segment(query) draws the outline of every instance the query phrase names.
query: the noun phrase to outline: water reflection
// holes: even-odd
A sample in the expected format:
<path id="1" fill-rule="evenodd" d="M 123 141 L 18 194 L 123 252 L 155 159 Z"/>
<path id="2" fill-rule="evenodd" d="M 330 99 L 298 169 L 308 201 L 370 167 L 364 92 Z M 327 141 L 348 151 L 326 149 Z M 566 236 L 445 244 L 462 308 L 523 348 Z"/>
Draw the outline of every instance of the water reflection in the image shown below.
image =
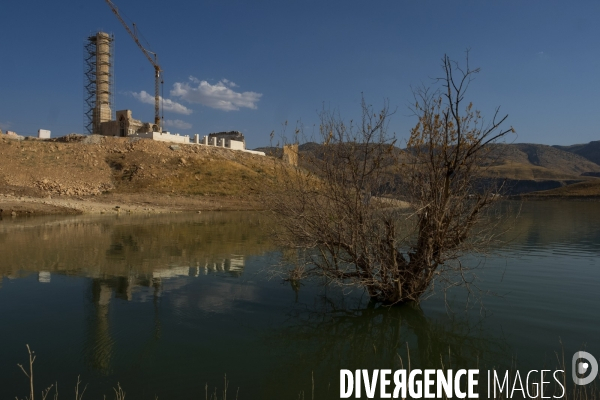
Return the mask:
<path id="1" fill-rule="evenodd" d="M 82 359 L 87 368 L 107 377 L 119 370 L 123 356 L 118 344 L 122 341 L 122 332 L 144 344 L 137 351 L 136 359 L 152 353 L 162 337 L 161 299 L 165 294 L 175 292 L 203 277 L 218 276 L 238 279 L 243 273 L 249 256 L 265 253 L 273 248 L 268 239 L 269 227 L 268 218 L 262 213 L 208 213 L 201 215 L 176 215 L 145 217 L 91 217 L 43 218 L 35 220 L 7 220 L 0 223 L 0 243 L 3 262 L 0 263 L 0 290 L 7 296 L 4 305 L 15 304 L 14 313 L 4 315 L 0 306 L 0 315 L 6 326 L 11 324 L 17 327 L 14 333 L 4 332 L 0 337 L 17 349 L 28 340 L 38 344 L 36 351 L 56 345 L 56 337 L 34 335 L 24 326 L 48 318 L 59 320 L 49 324 L 59 329 L 75 345 L 81 342 Z M 211 282 L 202 293 L 204 298 L 196 300 L 206 310 L 221 310 L 230 297 L 232 289 L 218 282 Z M 67 296 L 74 287 L 66 287 L 64 277 L 78 277 L 86 299 L 60 307 L 50 305 L 63 295 Z M 32 298 L 31 294 L 41 291 L 29 285 L 14 293 L 6 288 L 7 282 L 35 276 L 37 282 L 46 286 L 45 293 L 56 293 L 52 297 Z M 149 314 L 143 307 L 133 319 L 123 320 L 119 315 L 123 309 L 124 303 L 147 303 Z M 189 308 L 187 296 L 180 296 L 162 312 L 168 318 Z M 84 331 L 78 333 L 77 309 L 80 303 L 83 307 Z M 72 327 L 61 325 L 63 319 L 71 319 Z M 136 332 L 132 327 L 138 322 L 144 328 Z M 21 311 L 33 307 L 31 311 Z"/>
<path id="2" fill-rule="evenodd" d="M 151 275 L 123 276 L 100 278 L 92 278 L 89 282 L 89 302 L 86 306 L 87 314 L 86 319 L 87 323 L 85 352 L 84 357 L 88 366 L 104 375 L 109 375 L 112 371 L 111 361 L 113 354 L 115 341 L 111 334 L 115 329 L 111 324 L 109 316 L 112 302 L 117 300 L 144 302 L 152 302 L 154 315 L 154 327 L 150 341 L 158 341 L 161 337 L 161 321 L 159 307 L 160 296 L 166 291 L 175 291 L 190 283 L 186 278 L 194 278 L 211 273 L 225 273 L 238 278 L 243 271 L 244 263 L 244 256 L 237 255 L 230 258 L 204 264 L 204 266 L 184 267 L 158 268 L 153 270 Z M 204 291 L 202 306 L 211 310 L 217 309 L 215 301 L 222 302 L 225 297 L 225 293 L 213 293 L 220 285 L 216 285 L 208 293 Z M 50 283 L 50 273 L 45 274 L 41 276 Z M 182 307 L 183 302 L 179 301 L 178 308 Z"/>
<path id="3" fill-rule="evenodd" d="M 146 217 L 92 218 L 42 219 L 42 223 L 35 224 L 32 220 L 5 221 L 0 226 L 0 244 L 4 261 L 0 266 L 0 277 L 16 278 L 34 272 L 39 273 L 40 281 L 48 280 L 50 274 L 74 275 L 92 277 L 120 276 L 129 278 L 148 277 L 166 277 L 170 274 L 183 275 L 223 271 L 238 277 L 244 269 L 244 255 L 259 254 L 274 249 L 269 240 L 269 218 L 263 213 L 209 213 L 199 215 L 175 215 Z M 189 268 L 195 272 L 184 273 L 185 268 Z"/>
<path id="4" fill-rule="evenodd" d="M 108 318 L 110 301 L 112 297 L 112 291 L 110 287 L 97 279 L 93 279 L 91 288 L 92 302 L 92 307 L 87 317 L 88 327 L 86 336 L 89 342 L 86 348 L 88 353 L 86 357 L 90 366 L 94 369 L 106 374 L 110 371 L 110 364 L 113 346 L 113 340 L 110 333 L 109 319 Z"/>
<path id="5" fill-rule="evenodd" d="M 267 335 L 267 340 L 277 346 L 277 352 L 287 348 L 287 357 L 269 372 L 270 379 L 280 383 L 276 386 L 268 385 L 272 390 L 261 394 L 266 398 L 274 398 L 285 387 L 294 387 L 299 391 L 308 389 L 308 371 L 312 371 L 317 381 L 317 398 L 339 398 L 339 370 L 421 368 L 476 368 L 484 365 L 509 366 L 511 354 L 510 347 L 501 335 L 485 329 L 483 320 L 474 320 L 463 314 L 437 318 L 427 317 L 422 308 L 414 304 L 391 308 L 375 307 L 371 304 L 355 309 L 337 306 L 329 295 L 320 306 L 310 310 L 299 310 L 290 317 L 288 325 L 275 333 Z M 298 376 L 303 378 L 304 386 L 298 384 Z"/>
<path id="6" fill-rule="evenodd" d="M 498 250 L 505 258 L 489 260 L 482 276 L 487 289 L 509 292 L 506 297 L 487 300 L 492 319 L 457 313 L 450 317 L 432 300 L 420 307 L 376 308 L 365 303 L 361 291 L 343 295 L 336 289 L 326 289 L 309 283 L 292 289 L 259 273 L 282 258 L 268 239 L 272 222 L 263 214 L 224 213 L 144 217 L 94 218 L 71 217 L 36 220 L 7 220 L 0 222 L 0 320 L 7 329 L 0 330 L 0 341 L 3 345 L 0 373 L 8 383 L 0 388 L 0 399 L 21 393 L 22 374 L 13 366 L 22 360 L 24 344 L 29 342 L 40 355 L 39 383 L 70 382 L 81 373 L 87 382 L 101 382 L 87 390 L 90 397 L 109 392 L 117 380 L 138 398 L 188 398 L 208 384 L 221 387 L 224 372 L 232 379 L 232 387 L 241 387 L 240 398 L 296 398 L 301 391 L 308 395 L 312 385 L 311 372 L 315 377 L 315 398 L 337 398 L 339 369 L 375 369 L 407 367 L 409 352 L 411 366 L 439 367 L 441 363 L 458 367 L 509 365 L 515 352 L 531 360 L 531 367 L 538 368 L 544 352 L 556 351 L 559 337 L 575 346 L 598 337 L 600 325 L 593 323 L 600 313 L 597 290 L 600 279 L 600 205 L 593 203 L 527 203 Z"/>
<path id="7" fill-rule="evenodd" d="M 596 202 L 574 201 L 532 201 L 523 203 L 519 211 L 513 206 L 518 213 L 518 218 L 507 218 L 499 229 L 507 232 L 501 238 L 510 251 L 531 252 L 540 253 L 551 247 L 554 251 L 579 252 L 578 255 L 598 256 L 600 252 L 600 203 Z"/>

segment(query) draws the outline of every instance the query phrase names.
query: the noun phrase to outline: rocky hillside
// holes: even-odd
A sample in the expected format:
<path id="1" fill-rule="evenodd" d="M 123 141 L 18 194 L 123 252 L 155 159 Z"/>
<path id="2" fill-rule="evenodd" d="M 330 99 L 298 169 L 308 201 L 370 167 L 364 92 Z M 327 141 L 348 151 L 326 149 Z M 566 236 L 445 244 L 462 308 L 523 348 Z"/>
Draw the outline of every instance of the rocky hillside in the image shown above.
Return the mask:
<path id="1" fill-rule="evenodd" d="M 600 175 L 600 166 L 581 155 L 552 146 L 536 144 L 494 144 L 491 148 L 485 161 L 486 167 L 483 172 L 483 178 L 505 183 L 504 187 L 508 190 L 508 194 L 519 194 L 563 187 L 575 183 L 597 179 Z M 315 152 L 321 147 L 315 143 L 306 143 L 299 146 L 300 153 L 308 153 Z M 263 148 L 259 150 L 276 156 L 280 154 L 280 149 L 274 148 Z"/>
<path id="2" fill-rule="evenodd" d="M 600 164 L 600 141 L 593 141 L 586 144 L 579 144 L 568 146 L 554 146 L 555 148 L 572 153 L 576 154 L 585 158 L 597 164 Z"/>
<path id="3" fill-rule="evenodd" d="M 65 207 L 75 207 L 70 202 L 76 200 L 86 202 L 79 210 L 85 212 L 89 207 L 100 210 L 119 211 L 118 204 L 136 206 L 137 210 L 166 209 L 196 210 L 217 209 L 261 209 L 260 195 L 272 180 L 277 158 L 260 156 L 226 149 L 189 145 L 175 145 L 147 140 L 74 135 L 50 140 L 27 138 L 20 140 L 2 135 L 0 141 L 0 214 L 28 212 L 25 203 L 38 199 L 47 206 L 45 212 L 63 212 Z M 486 160 L 485 179 L 505 181 L 512 195 L 552 189 L 562 189 L 559 196 L 566 196 L 571 188 L 580 196 L 595 196 L 600 193 L 600 166 L 579 154 L 594 148 L 596 142 L 587 145 L 570 146 L 571 152 L 558 147 L 533 144 L 495 144 Z M 300 145 L 300 153 L 314 151 L 320 147 L 316 142 Z M 277 150 L 267 148 L 262 150 L 277 157 Z"/>
<path id="4" fill-rule="evenodd" d="M 488 161 L 490 166 L 487 173 L 491 176 L 520 180 L 558 180 L 581 179 L 583 174 L 600 172 L 600 166 L 579 155 L 550 146 L 537 144 L 496 144 L 492 148 Z"/>
<path id="5" fill-rule="evenodd" d="M 258 206 L 258 194 L 272 175 L 275 159 L 227 149 L 188 145 L 178 145 L 142 139 L 114 138 L 94 136 L 68 136 L 48 141 L 29 138 L 22 140 L 9 139 L 4 135 L 0 140 L 0 194 L 46 198 L 55 197 L 87 198 L 96 201 L 115 202 L 114 198 L 135 197 L 137 203 L 160 204 L 187 204 L 194 209 L 202 209 L 192 204 L 219 203 L 228 204 L 227 208 L 245 208 Z"/>

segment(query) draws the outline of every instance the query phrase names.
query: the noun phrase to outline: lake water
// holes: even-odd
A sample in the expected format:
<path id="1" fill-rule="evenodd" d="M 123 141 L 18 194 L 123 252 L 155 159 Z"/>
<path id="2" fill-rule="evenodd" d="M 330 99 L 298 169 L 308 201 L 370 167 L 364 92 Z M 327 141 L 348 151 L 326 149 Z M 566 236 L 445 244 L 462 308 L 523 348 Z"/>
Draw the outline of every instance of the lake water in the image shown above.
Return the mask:
<path id="1" fill-rule="evenodd" d="M 563 345 L 567 364 L 573 352 L 583 348 L 600 357 L 600 203 L 574 202 L 525 202 L 519 217 L 491 256 L 466 260 L 480 266 L 478 288 L 489 293 L 465 310 L 465 291 L 449 292 L 450 313 L 441 294 L 425 301 L 421 307 L 372 308 L 361 291 L 344 292 L 309 282 L 295 289 L 273 276 L 271 266 L 280 262 L 281 254 L 269 241 L 270 228 L 277 222 L 260 213 L 211 213 L 186 215 L 4 219 L 0 224 L 0 399 L 28 395 L 28 382 L 16 363 L 27 364 L 26 343 L 37 353 L 34 369 L 38 391 L 57 381 L 62 398 L 70 397 L 78 375 L 88 386 L 84 398 L 112 398 L 112 388 L 119 382 L 131 399 L 204 399 L 206 387 L 221 398 L 226 374 L 229 398 L 250 399 L 311 399 L 313 388 L 317 399 L 339 398 L 339 369 L 399 368 L 410 360 L 412 367 L 440 368 L 440 364 L 477 368 L 505 367 L 515 364 L 522 370 L 556 367 L 556 353 Z"/>

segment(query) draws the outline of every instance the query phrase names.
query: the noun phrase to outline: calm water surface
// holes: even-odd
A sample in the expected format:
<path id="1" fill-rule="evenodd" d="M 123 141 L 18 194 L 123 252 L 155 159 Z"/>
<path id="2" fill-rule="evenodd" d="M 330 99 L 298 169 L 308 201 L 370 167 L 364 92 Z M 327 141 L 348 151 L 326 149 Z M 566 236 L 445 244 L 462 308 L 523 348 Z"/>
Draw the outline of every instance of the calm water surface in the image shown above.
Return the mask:
<path id="1" fill-rule="evenodd" d="M 281 254 L 268 240 L 273 221 L 263 214 L 223 213 L 142 217 L 138 216 L 4 219 L 0 224 L 0 398 L 24 397 L 28 390 L 27 379 L 15 364 L 27 362 L 26 343 L 36 351 L 35 374 L 38 391 L 56 381 L 66 397 L 72 390 L 78 375 L 88 386 L 85 398 L 100 398 L 119 382 L 131 399 L 204 398 L 205 385 L 221 394 L 225 373 L 229 382 L 229 397 L 239 389 L 239 399 L 297 399 L 302 392 L 309 399 L 314 381 L 315 398 L 339 398 L 339 368 L 406 368 L 409 353 L 412 366 L 439 368 L 441 354 L 446 365 L 481 368 L 510 365 L 515 359 L 520 369 L 555 367 L 555 351 L 561 351 L 561 340 L 567 357 L 582 347 L 600 357 L 600 203 L 566 202 L 524 203 L 519 219 L 504 237 L 506 242 L 485 259 L 468 259 L 472 265 L 480 264 L 478 288 L 498 295 L 484 295 L 482 304 L 474 303 L 465 311 L 465 291 L 451 292 L 448 298 L 453 311 L 449 313 L 442 296 L 434 296 L 417 308 L 409 306 L 386 309 L 370 307 L 360 290 L 346 293 L 309 282 L 296 290 L 272 276 L 270 266 L 281 261 Z"/>

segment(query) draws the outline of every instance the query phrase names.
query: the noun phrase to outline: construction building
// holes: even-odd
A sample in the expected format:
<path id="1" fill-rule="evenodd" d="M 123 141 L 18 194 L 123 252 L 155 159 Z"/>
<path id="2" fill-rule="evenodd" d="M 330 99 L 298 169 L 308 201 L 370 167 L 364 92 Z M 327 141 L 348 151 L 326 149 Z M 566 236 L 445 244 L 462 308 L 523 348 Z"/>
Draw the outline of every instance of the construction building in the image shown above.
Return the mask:
<path id="1" fill-rule="evenodd" d="M 50 139 L 51 135 L 51 131 L 50 130 L 40 129 L 38 131 L 38 138 L 43 139 Z"/>
<path id="2" fill-rule="evenodd" d="M 155 123 L 145 122 L 133 118 L 131 110 L 121 110 L 116 112 L 116 116 L 113 120 L 114 91 L 114 36 L 104 32 L 98 32 L 86 39 L 84 57 L 85 93 L 84 97 L 85 107 L 85 129 L 88 134 L 96 134 L 105 136 L 145 138 L 154 140 L 184 144 L 194 144 L 226 148 L 261 155 L 265 153 L 246 150 L 244 135 L 240 132 L 236 131 L 212 133 L 202 138 L 197 134 L 191 139 L 187 135 L 172 134 L 163 130 L 160 125 L 160 119 L 158 115 L 158 101 L 155 102 Z M 113 5 L 109 2 L 112 9 L 155 68 L 156 72 L 155 84 L 158 97 L 158 85 L 161 69 L 146 50 L 140 45 L 136 35 L 131 31 L 120 17 Z"/>
<path id="3" fill-rule="evenodd" d="M 193 143 L 202 145 L 226 148 L 264 156 L 264 152 L 250 150 L 246 149 L 245 139 L 242 133 L 238 131 L 231 131 L 227 132 L 212 133 L 207 136 L 203 136 L 201 141 L 198 134 L 194 135 Z"/>
<path id="4" fill-rule="evenodd" d="M 189 137 L 162 131 L 156 124 L 149 123 L 145 123 L 139 120 L 133 118 L 131 110 L 121 110 L 116 112 L 116 120 L 105 121 L 101 123 L 98 133 L 105 136 L 130 137 L 136 137 L 178 143 L 189 143 Z"/>
<path id="5" fill-rule="evenodd" d="M 113 60 L 114 36 L 104 32 L 97 32 L 95 35 L 88 37 L 85 43 L 84 60 L 84 73 L 85 81 L 84 85 L 85 129 L 88 134 L 100 134 L 100 129 L 101 123 L 112 120 L 112 108 L 114 92 L 114 87 L 113 72 L 114 64 Z"/>
<path id="6" fill-rule="evenodd" d="M 84 99 L 85 103 L 85 130 L 90 134 L 125 137 L 132 136 L 179 143 L 189 143 L 189 138 L 185 136 L 173 135 L 167 132 L 163 132 L 156 123 L 145 123 L 139 120 L 133 119 L 130 110 L 117 111 L 115 120 L 113 117 L 114 92 L 114 36 L 104 32 L 97 32 L 96 34 L 88 37 L 85 43 L 84 61 L 85 89 Z"/>

